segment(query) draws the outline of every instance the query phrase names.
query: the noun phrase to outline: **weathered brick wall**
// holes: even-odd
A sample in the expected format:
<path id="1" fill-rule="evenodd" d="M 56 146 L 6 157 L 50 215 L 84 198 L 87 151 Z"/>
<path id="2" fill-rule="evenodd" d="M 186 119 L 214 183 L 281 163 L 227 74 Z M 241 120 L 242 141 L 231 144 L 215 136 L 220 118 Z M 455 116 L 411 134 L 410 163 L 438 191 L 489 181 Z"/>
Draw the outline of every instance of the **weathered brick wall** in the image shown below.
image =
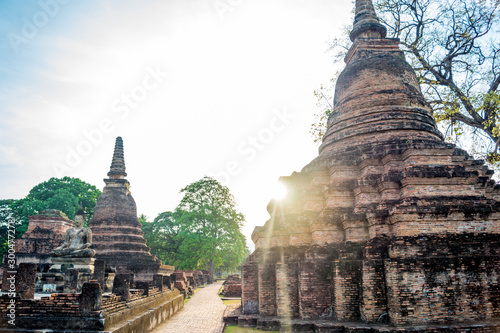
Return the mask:
<path id="1" fill-rule="evenodd" d="M 448 235 L 415 238 L 411 237 L 398 238 L 391 244 L 390 256 L 385 265 L 387 281 L 389 308 L 389 315 L 393 323 L 402 325 L 409 324 L 448 322 L 481 321 L 498 318 L 500 299 L 498 277 L 500 273 L 500 261 L 498 255 L 500 249 L 498 241 L 494 235 L 476 235 L 472 234 L 456 236 Z"/>
<path id="2" fill-rule="evenodd" d="M 360 292 L 361 272 L 362 261 L 350 259 L 340 259 L 335 261 L 335 284 L 334 288 L 335 292 L 335 307 L 337 319 L 340 321 L 358 321 L 360 318 L 359 306 L 361 298 Z"/>
<path id="3" fill-rule="evenodd" d="M 241 297 L 242 292 L 242 288 L 241 284 L 229 284 L 224 286 L 224 290 L 223 295 L 226 297 Z"/>
<path id="4" fill-rule="evenodd" d="M 256 314 L 258 311 L 259 291 L 258 286 L 258 265 L 255 263 L 246 263 L 242 265 L 242 308 L 244 314 Z"/>
<path id="5" fill-rule="evenodd" d="M 298 289 L 299 301 L 299 311 L 301 319 L 315 319 L 325 312 L 332 303 L 331 280 L 330 276 L 331 274 L 330 266 L 325 260 L 317 259 L 313 261 L 305 261 L 300 263 L 299 268 L 298 277 L 299 285 Z"/>
<path id="6" fill-rule="evenodd" d="M 380 239 L 373 239 L 366 245 L 364 250 L 365 254 L 365 258 L 362 264 L 362 280 L 361 317 L 368 322 L 376 322 L 381 321 L 386 322 L 389 320 L 388 315 L 387 292 L 385 266 L 385 262 L 387 258 L 387 250 L 388 238 L 385 237 Z"/>
<path id="7" fill-rule="evenodd" d="M 267 316 L 275 316 L 277 308 L 276 303 L 276 267 L 274 263 L 265 263 L 258 266 L 258 288 L 259 292 L 258 297 L 258 310 L 260 315 Z"/>
<path id="8" fill-rule="evenodd" d="M 290 317 L 294 318 L 299 316 L 299 301 L 298 278 L 298 264 L 295 262 L 289 262 L 285 263 L 276 263 L 276 283 L 277 305 L 277 315 L 283 317 Z"/>

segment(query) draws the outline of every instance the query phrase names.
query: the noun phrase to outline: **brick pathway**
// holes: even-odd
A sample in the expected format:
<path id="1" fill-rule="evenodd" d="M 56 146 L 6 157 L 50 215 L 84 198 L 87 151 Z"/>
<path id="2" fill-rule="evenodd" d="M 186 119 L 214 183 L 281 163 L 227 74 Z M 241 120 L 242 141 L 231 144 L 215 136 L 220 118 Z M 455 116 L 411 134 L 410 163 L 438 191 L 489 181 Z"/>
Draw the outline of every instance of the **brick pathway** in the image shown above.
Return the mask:
<path id="1" fill-rule="evenodd" d="M 187 302 L 183 308 L 164 323 L 151 332 L 153 333 L 222 333 L 223 325 L 222 319 L 225 307 L 226 307 L 218 295 L 219 290 L 223 282 L 218 282 L 207 286 L 196 292 L 192 298 Z"/>

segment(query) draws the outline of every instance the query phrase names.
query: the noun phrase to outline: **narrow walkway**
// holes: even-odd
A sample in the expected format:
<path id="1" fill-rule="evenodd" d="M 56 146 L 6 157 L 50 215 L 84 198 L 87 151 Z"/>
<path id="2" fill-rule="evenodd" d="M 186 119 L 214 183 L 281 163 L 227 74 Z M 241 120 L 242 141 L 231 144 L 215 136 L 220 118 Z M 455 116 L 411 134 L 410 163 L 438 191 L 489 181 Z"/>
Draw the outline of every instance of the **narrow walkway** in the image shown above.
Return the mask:
<path id="1" fill-rule="evenodd" d="M 223 282 L 218 282 L 207 286 L 195 293 L 191 299 L 187 302 L 183 308 L 164 323 L 155 329 L 152 333 L 189 333 L 193 332 L 198 333 L 222 333 L 223 325 L 222 319 L 225 307 L 226 307 L 218 295 L 218 292 Z"/>

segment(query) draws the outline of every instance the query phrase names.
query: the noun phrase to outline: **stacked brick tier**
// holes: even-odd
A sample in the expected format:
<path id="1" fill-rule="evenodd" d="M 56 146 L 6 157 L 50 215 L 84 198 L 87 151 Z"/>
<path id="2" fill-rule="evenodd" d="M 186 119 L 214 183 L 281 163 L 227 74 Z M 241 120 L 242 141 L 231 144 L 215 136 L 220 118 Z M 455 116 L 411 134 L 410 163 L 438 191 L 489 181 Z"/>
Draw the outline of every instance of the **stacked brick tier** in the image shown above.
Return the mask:
<path id="1" fill-rule="evenodd" d="M 120 136 L 116 140 L 114 153 L 108 179 L 104 179 L 106 185 L 96 204 L 93 217 L 89 223 L 93 236 L 93 247 L 96 251 L 96 258 L 104 260 L 107 266 L 115 268 L 117 273 L 132 273 L 139 279 L 149 279 L 160 270 L 161 262 L 150 254 L 150 250 L 147 246 L 141 228 L 141 224 L 138 220 L 136 204 L 128 188 L 130 183 L 125 179 L 126 174 L 124 160 L 122 140 Z"/>
<path id="2" fill-rule="evenodd" d="M 421 94 L 417 78 L 398 47 L 398 41 L 384 38 L 374 17 L 365 13 L 372 8 L 371 1 L 356 0 L 356 20 L 371 17 L 367 25 L 356 22 L 353 45 L 346 58 L 347 66 L 337 81 L 334 106 L 318 157 L 300 172 L 280 179 L 289 191 L 284 201 L 271 201 L 268 207 L 271 218 L 263 227 L 256 227 L 252 236 L 256 249 L 242 269 L 243 283 L 242 301 L 244 314 L 342 322 L 359 322 L 396 325 L 435 325 L 488 322 L 496 326 L 500 317 L 500 291 L 498 280 L 500 273 L 500 187 L 491 179 L 493 172 L 462 150 L 444 142 L 431 115 L 431 110 Z"/>

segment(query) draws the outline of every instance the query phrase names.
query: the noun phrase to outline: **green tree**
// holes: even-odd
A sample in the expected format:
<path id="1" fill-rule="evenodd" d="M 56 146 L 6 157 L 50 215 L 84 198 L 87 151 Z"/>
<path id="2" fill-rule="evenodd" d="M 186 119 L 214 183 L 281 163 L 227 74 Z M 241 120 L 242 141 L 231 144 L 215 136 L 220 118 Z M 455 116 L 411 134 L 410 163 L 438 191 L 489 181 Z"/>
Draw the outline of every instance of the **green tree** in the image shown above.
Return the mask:
<path id="1" fill-rule="evenodd" d="M 46 209 L 57 209 L 62 211 L 72 220 L 79 207 L 79 201 L 83 205 L 86 215 L 86 224 L 92 218 L 96 202 L 101 193 L 96 187 L 77 178 L 65 177 L 63 178 L 52 178 L 33 187 L 25 198 L 18 200 L 10 205 L 16 218 L 20 220 L 20 232 L 25 233 L 28 222 L 28 216 L 37 214 Z"/>
<path id="2" fill-rule="evenodd" d="M 500 83 L 500 49 L 498 11 L 499 1 L 475 0 L 444 0 L 440 1 L 422 0 L 375 0 L 374 4 L 378 15 L 388 29 L 388 37 L 399 38 L 401 47 L 420 80 L 423 93 L 432 108 L 434 117 L 443 127 L 447 141 L 452 141 L 473 152 L 478 157 L 486 158 L 492 164 L 500 161 L 499 147 L 500 139 L 500 96 L 498 88 Z M 312 125 L 311 132 L 316 141 L 321 140 L 326 124 L 327 114 L 331 113 L 331 92 L 325 94 L 325 86 L 316 91 L 321 111 L 317 116 L 318 122 Z M 347 39 L 348 34 L 344 34 L 345 38 L 335 40 L 335 47 L 344 51 L 349 43 Z M 343 55 L 342 51 L 336 55 Z M 471 148 L 470 137 L 473 143 Z"/>
<path id="3" fill-rule="evenodd" d="M 181 191 L 184 195 L 174 214 L 174 221 L 178 228 L 178 236 L 182 241 L 179 250 L 179 268 L 195 269 L 204 268 L 208 270 L 213 279 L 215 269 L 225 264 L 229 266 L 239 265 L 244 258 L 246 247 L 245 237 L 240 232 L 244 222 L 244 216 L 235 209 L 236 203 L 228 188 L 222 185 L 214 179 L 209 177 L 204 178 L 185 187 Z M 229 259 L 224 260 L 229 251 L 232 255 Z"/>
<path id="4" fill-rule="evenodd" d="M 142 224 L 142 230 L 147 243 L 151 250 L 151 253 L 157 256 L 165 264 L 172 265 L 178 267 L 180 263 L 178 258 L 180 245 L 182 244 L 182 240 L 179 235 L 179 226 L 175 221 L 172 212 L 167 211 L 159 214 L 154 220 L 153 222 L 147 222 L 147 217 L 142 215 L 139 219 Z"/>

